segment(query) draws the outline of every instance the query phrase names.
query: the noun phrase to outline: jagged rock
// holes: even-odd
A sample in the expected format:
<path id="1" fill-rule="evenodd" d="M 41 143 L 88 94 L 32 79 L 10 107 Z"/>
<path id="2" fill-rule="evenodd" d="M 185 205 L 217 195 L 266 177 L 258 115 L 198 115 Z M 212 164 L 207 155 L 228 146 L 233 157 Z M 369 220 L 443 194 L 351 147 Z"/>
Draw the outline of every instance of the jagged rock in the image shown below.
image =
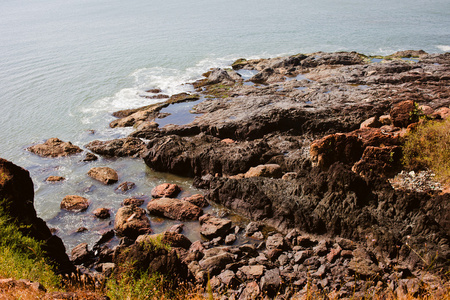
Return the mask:
<path id="1" fill-rule="evenodd" d="M 260 286 L 262 291 L 267 293 L 269 296 L 273 297 L 280 289 L 282 284 L 282 280 L 281 278 L 279 269 L 275 268 L 276 269 L 267 270 L 261 280 Z"/>
<path id="2" fill-rule="evenodd" d="M 138 138 L 128 137 L 124 138 L 107 141 L 102 141 L 96 140 L 88 143 L 85 147 L 95 153 L 101 155 L 113 157 L 135 157 L 139 156 L 141 152 L 145 147 L 145 143 Z"/>
<path id="3" fill-rule="evenodd" d="M 94 167 L 89 170 L 88 175 L 94 179 L 98 180 L 104 184 L 112 184 L 118 181 L 118 175 L 116 171 L 108 167 Z"/>
<path id="4" fill-rule="evenodd" d="M 131 190 L 136 187 L 135 183 L 126 181 L 120 184 L 119 185 L 115 190 L 116 192 L 125 193 L 130 190 Z"/>
<path id="5" fill-rule="evenodd" d="M 71 254 L 72 260 L 75 265 L 83 265 L 88 266 L 92 261 L 93 257 L 93 253 L 92 252 L 88 250 L 88 244 L 86 243 L 81 243 L 72 249 Z"/>
<path id="6" fill-rule="evenodd" d="M 80 211 L 85 211 L 89 206 L 89 200 L 83 197 L 75 195 L 68 195 L 63 198 L 59 208 L 71 211 L 79 212 Z"/>
<path id="7" fill-rule="evenodd" d="M 227 71 L 224 70 L 220 68 L 216 68 L 214 69 L 213 69 L 208 77 L 207 84 L 215 84 L 219 83 L 226 84 L 232 84 L 235 82 L 227 72 Z"/>
<path id="8" fill-rule="evenodd" d="M 402 154 L 400 146 L 382 147 L 378 147 L 368 146 L 364 151 L 361 158 L 352 168 L 353 171 L 364 177 L 375 176 L 379 176 L 392 177 L 399 172 L 402 165 L 401 160 Z"/>
<path id="9" fill-rule="evenodd" d="M 201 226 L 200 233 L 208 239 L 212 239 L 216 237 L 223 237 L 230 231 L 232 223 L 230 220 L 221 219 L 213 216 L 209 214 L 207 214 L 199 218 Z"/>
<path id="10" fill-rule="evenodd" d="M 139 235 L 146 234 L 151 232 L 150 226 L 150 222 L 146 214 L 144 209 L 132 205 L 121 207 L 117 212 L 115 219 L 114 228 L 118 235 L 124 236 L 128 237 L 132 239 L 136 239 Z"/>
<path id="11" fill-rule="evenodd" d="M 153 198 L 158 198 L 169 197 L 167 198 L 175 197 L 181 190 L 181 189 L 178 185 L 174 184 L 165 183 L 157 186 L 153 189 L 152 188 L 151 194 Z"/>
<path id="12" fill-rule="evenodd" d="M 147 208 L 150 214 L 161 216 L 176 220 L 197 220 L 201 216 L 203 212 L 201 208 L 186 201 L 181 200 L 172 198 L 161 198 L 157 199 L 153 199 L 148 203 Z"/>
<path id="13" fill-rule="evenodd" d="M 199 265 L 208 272 L 212 275 L 216 275 L 220 273 L 225 267 L 226 265 L 230 263 L 234 260 L 234 256 L 230 253 L 226 252 L 222 252 L 222 253 L 210 257 L 206 257 L 201 260 L 200 259 Z"/>
<path id="14" fill-rule="evenodd" d="M 398 103 L 393 106 L 390 112 L 391 119 L 394 126 L 399 127 L 404 127 L 406 128 L 409 124 L 417 122 L 419 117 L 418 109 L 415 104 L 413 100 L 403 101 Z"/>
<path id="15" fill-rule="evenodd" d="M 26 149 L 33 153 L 43 157 L 63 157 L 73 155 L 82 152 L 82 149 L 74 145 L 70 142 L 64 142 L 57 138 L 51 138 L 42 144 L 37 144 Z"/>

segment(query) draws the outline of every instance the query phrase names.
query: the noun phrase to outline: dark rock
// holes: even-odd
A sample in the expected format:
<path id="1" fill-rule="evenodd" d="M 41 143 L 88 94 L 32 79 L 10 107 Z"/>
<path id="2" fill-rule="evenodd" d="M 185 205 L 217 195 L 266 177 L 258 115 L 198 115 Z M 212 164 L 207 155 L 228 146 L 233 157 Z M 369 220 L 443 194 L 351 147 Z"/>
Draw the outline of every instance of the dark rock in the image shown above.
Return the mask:
<path id="1" fill-rule="evenodd" d="M 101 237 L 95 244 L 93 248 L 95 250 L 99 249 L 101 245 L 105 244 L 106 243 L 111 240 L 114 236 L 115 235 L 113 230 L 108 230 L 107 232 L 103 233 Z"/>
<path id="2" fill-rule="evenodd" d="M 226 265 L 230 263 L 234 260 L 234 256 L 230 253 L 227 252 L 223 252 L 219 254 L 211 257 L 206 257 L 202 259 L 199 263 L 200 266 L 212 275 L 216 275 L 220 273 L 225 267 Z"/>
<path id="3" fill-rule="evenodd" d="M 63 199 L 60 205 L 60 208 L 65 210 L 77 212 L 84 211 L 89 207 L 89 200 L 83 197 L 75 195 L 68 195 L 63 198 Z"/>
<path id="4" fill-rule="evenodd" d="M 88 244 L 86 243 L 82 243 L 73 248 L 71 252 L 72 262 L 76 265 L 82 265 L 87 266 L 93 262 L 93 254 L 92 252 L 88 250 Z"/>
<path id="5" fill-rule="evenodd" d="M 279 269 L 270 269 L 272 270 L 267 270 L 261 280 L 260 286 L 262 291 L 267 293 L 270 297 L 274 297 L 276 294 L 280 289 L 282 284 L 282 280 L 281 278 Z"/>
<path id="6" fill-rule="evenodd" d="M 373 259 L 367 251 L 361 248 L 357 248 L 357 249 L 353 251 L 353 257 L 349 264 L 349 270 L 354 273 L 364 278 L 373 279 L 379 277 L 381 274 L 381 270 L 374 261 Z"/>
<path id="7" fill-rule="evenodd" d="M 57 138 L 51 138 L 42 144 L 35 145 L 26 149 L 33 153 L 43 157 L 63 157 L 73 155 L 82 152 L 82 149 L 74 145 L 70 142 L 64 142 Z"/>
<path id="8" fill-rule="evenodd" d="M 95 161 L 98 160 L 98 157 L 92 153 L 88 152 L 85 154 L 85 158 L 84 156 L 83 161 L 87 162 L 91 161 Z"/>
<path id="9" fill-rule="evenodd" d="M 216 237 L 223 237 L 230 231 L 232 223 L 230 220 L 221 219 L 210 215 L 211 214 L 207 214 L 202 216 L 199 220 L 201 225 L 200 233 L 204 236 L 209 239 L 212 239 Z"/>
<path id="10" fill-rule="evenodd" d="M 240 283 L 236 277 L 235 273 L 233 271 L 229 270 L 225 270 L 225 271 L 221 273 L 216 277 L 228 288 L 236 288 L 239 284 Z"/>
<path id="11" fill-rule="evenodd" d="M 379 176 L 392 177 L 399 172 L 402 165 L 401 160 L 402 156 L 402 152 L 400 146 L 382 147 L 378 147 L 368 146 L 363 152 L 361 160 L 356 163 L 352 168 L 353 171 L 359 174 L 364 177 Z"/>
<path id="12" fill-rule="evenodd" d="M 88 143 L 85 147 L 95 153 L 101 155 L 113 157 L 139 157 L 140 153 L 145 147 L 145 143 L 138 138 L 128 137 L 127 138 L 117 139 L 109 141 L 100 141 L 96 140 Z"/>
<path id="13" fill-rule="evenodd" d="M 403 101 L 398 103 L 393 106 L 390 112 L 391 119 L 394 126 L 399 127 L 404 127 L 406 128 L 409 124 L 417 122 L 419 116 L 418 112 L 418 108 L 412 100 Z"/>
<path id="14" fill-rule="evenodd" d="M 96 168 L 91 168 L 88 173 L 89 176 L 103 183 L 104 184 L 112 184 L 118 181 L 118 175 L 116 171 L 108 167 L 94 167 Z"/>
<path id="15" fill-rule="evenodd" d="M 203 213 L 202 209 L 186 201 L 170 198 L 161 198 L 157 199 L 154 199 L 148 203 L 147 208 L 150 214 L 161 216 L 176 220 L 197 220 Z"/>
<path id="16" fill-rule="evenodd" d="M 135 183 L 126 181 L 120 184 L 119 185 L 115 190 L 116 192 L 125 193 L 128 191 L 133 189 L 134 187 L 135 189 Z"/>
<path id="17" fill-rule="evenodd" d="M 168 231 L 171 232 L 172 232 L 180 234 L 183 230 L 184 224 L 178 224 L 171 226 Z"/>
<path id="18" fill-rule="evenodd" d="M 115 218 L 114 229 L 118 235 L 124 236 L 128 237 L 132 239 L 136 239 L 139 235 L 146 234 L 151 232 L 150 226 L 150 222 L 144 210 L 141 208 L 132 205 L 122 207 L 118 210 Z"/>
<path id="19" fill-rule="evenodd" d="M 122 204 L 123 206 L 127 206 L 131 205 L 140 206 L 144 204 L 145 200 L 143 199 L 132 197 L 133 198 L 128 198 L 123 201 Z"/>
<path id="20" fill-rule="evenodd" d="M 169 197 L 167 198 L 175 197 L 181 190 L 181 189 L 178 185 L 174 184 L 165 183 L 155 187 L 151 192 L 152 197 L 157 198 Z"/>
<path id="21" fill-rule="evenodd" d="M 213 69 L 208 77 L 207 85 L 208 84 L 218 84 L 216 83 L 230 84 L 234 83 L 234 81 L 226 71 L 220 68 L 217 68 Z"/>

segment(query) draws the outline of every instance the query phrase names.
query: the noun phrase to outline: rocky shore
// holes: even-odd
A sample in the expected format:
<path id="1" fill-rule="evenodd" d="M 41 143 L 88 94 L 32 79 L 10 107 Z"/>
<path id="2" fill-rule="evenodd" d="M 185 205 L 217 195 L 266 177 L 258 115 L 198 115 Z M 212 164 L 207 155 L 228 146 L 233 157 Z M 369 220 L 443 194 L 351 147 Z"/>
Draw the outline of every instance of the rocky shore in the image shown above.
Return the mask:
<path id="1" fill-rule="evenodd" d="M 70 266 L 77 265 L 98 286 L 108 276 L 122 272 L 124 263 L 132 261 L 133 268 L 170 275 L 181 281 L 205 287 L 209 284 L 221 296 L 235 299 L 276 298 L 280 299 L 299 298 L 323 293 L 339 298 L 362 298 L 376 295 L 395 296 L 429 294 L 438 297 L 448 289 L 448 270 L 450 258 L 450 194 L 427 176 L 404 169 L 401 162 L 404 137 L 424 119 L 447 119 L 450 113 L 450 54 L 428 54 L 422 51 L 403 51 L 384 58 L 369 57 L 353 52 L 300 54 L 281 58 L 236 61 L 229 69 L 214 69 L 204 74 L 204 78 L 192 83 L 196 93 L 174 95 L 163 102 L 141 108 L 115 112 L 110 127 L 134 127 L 135 131 L 127 137 L 109 141 L 94 141 L 84 146 L 85 160 L 90 162 L 98 155 L 113 157 L 140 157 L 151 169 L 194 178 L 194 185 L 204 193 L 178 199 L 179 188 L 170 183 L 159 186 L 151 193 L 152 200 L 145 205 L 138 199 L 128 199 L 116 214 L 113 227 L 94 245 L 81 244 L 72 250 Z M 198 220 L 204 240 L 191 241 L 183 235 L 183 225 L 177 225 L 163 233 L 153 235 L 148 214 L 179 221 Z M 78 154 L 83 149 L 56 139 L 50 139 L 44 144 L 30 147 L 29 152 L 52 157 Z M 164 108 L 194 102 L 185 115 L 196 114 L 192 121 L 159 127 L 158 121 L 169 117 Z M 120 187 L 114 170 L 92 169 L 88 175 L 114 188 L 133 188 L 132 181 Z M 244 226 L 234 223 L 225 216 L 202 211 L 209 203 L 216 203 L 248 219 L 249 223 Z M 61 208 L 82 211 L 88 202 L 73 197 Z M 105 245 L 115 234 L 121 238 L 121 244 L 112 249 Z M 167 99 L 159 90 L 146 91 L 157 99 Z M 72 273 L 64 258 L 57 263 Z M 24 196 L 18 194 L 10 196 L 16 201 L 23 201 Z M 0 167 L 6 172 L 10 163 L 5 161 Z M 25 198 L 32 199 L 32 191 Z M 109 214 L 99 211 L 107 219 Z"/>

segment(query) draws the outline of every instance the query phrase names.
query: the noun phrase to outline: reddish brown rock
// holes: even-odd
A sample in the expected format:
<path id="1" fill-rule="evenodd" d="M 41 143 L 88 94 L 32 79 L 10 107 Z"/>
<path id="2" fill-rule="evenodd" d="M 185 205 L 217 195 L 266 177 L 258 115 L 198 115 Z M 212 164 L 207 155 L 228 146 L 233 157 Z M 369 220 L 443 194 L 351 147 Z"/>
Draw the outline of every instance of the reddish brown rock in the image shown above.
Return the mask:
<path id="1" fill-rule="evenodd" d="M 83 197 L 75 195 L 68 195 L 63 198 L 63 199 L 60 205 L 60 208 L 63 209 L 70 211 L 85 211 L 89 206 L 89 200 Z"/>
<path id="2" fill-rule="evenodd" d="M 95 210 L 94 209 L 93 215 L 94 213 L 94 216 L 100 219 L 106 219 L 110 217 L 110 213 L 109 209 L 105 208 L 99 208 Z"/>
<path id="3" fill-rule="evenodd" d="M 104 184 L 112 184 L 118 181 L 118 175 L 116 171 L 108 167 L 96 167 L 89 170 L 88 174 L 89 176 L 103 183 Z"/>
<path id="4" fill-rule="evenodd" d="M 414 101 L 410 100 L 405 100 L 407 101 L 402 101 L 393 106 L 390 112 L 391 119 L 394 126 L 399 127 L 406 127 L 410 124 L 418 121 L 418 109 Z"/>
<path id="5" fill-rule="evenodd" d="M 143 204 L 144 204 L 145 200 L 143 199 L 137 198 L 131 197 L 133 198 L 128 198 L 123 201 L 122 204 L 123 206 L 127 206 L 131 205 L 140 206 Z"/>
<path id="6" fill-rule="evenodd" d="M 195 205 L 201 208 L 207 207 L 209 204 L 206 200 L 204 196 L 200 194 L 196 194 L 188 197 L 184 197 L 182 200 L 186 201 Z"/>
<path id="7" fill-rule="evenodd" d="M 175 197 L 181 190 L 179 186 L 175 184 L 164 183 L 164 184 L 159 185 L 152 190 L 151 193 L 152 197 L 156 198 L 169 197 Z"/>
<path id="8" fill-rule="evenodd" d="M 120 184 L 119 185 L 115 190 L 117 192 L 126 193 L 126 192 L 135 188 L 135 183 L 126 181 Z"/>
<path id="9" fill-rule="evenodd" d="M 118 210 L 115 219 L 114 228 L 118 235 L 124 236 L 128 237 L 132 239 L 136 239 L 139 235 L 151 233 L 150 222 L 146 214 L 144 209 L 132 205 L 122 207 Z"/>
<path id="10" fill-rule="evenodd" d="M 65 178 L 61 176 L 50 176 L 45 180 L 48 182 L 57 182 L 65 180 Z"/>
<path id="11" fill-rule="evenodd" d="M 379 117 L 372 117 L 368 119 L 361 123 L 360 128 L 365 128 L 367 127 L 376 128 L 381 126 L 381 124 L 378 118 Z"/>
<path id="12" fill-rule="evenodd" d="M 70 142 L 64 142 L 57 138 L 51 138 L 42 144 L 35 145 L 26 149 L 33 153 L 43 157 L 61 157 L 73 155 L 82 152 L 82 149 L 74 145 Z"/>
<path id="13" fill-rule="evenodd" d="M 246 172 L 244 176 L 245 178 L 258 177 L 281 178 L 282 174 L 282 173 L 280 165 L 276 164 L 267 164 L 263 165 L 259 165 L 255 167 L 250 168 L 249 171 Z"/>
<path id="14" fill-rule="evenodd" d="M 449 117 L 450 115 L 450 108 L 446 107 L 442 107 L 438 109 L 432 114 L 432 116 L 437 117 L 441 119 L 445 119 Z"/>
<path id="15" fill-rule="evenodd" d="M 152 214 L 166 217 L 171 219 L 180 220 L 197 220 L 203 213 L 202 209 L 195 205 L 183 200 L 170 198 L 161 198 L 157 199 L 153 199 L 147 206 L 148 211 Z"/>
<path id="16" fill-rule="evenodd" d="M 382 147 L 378 147 L 368 146 L 364 151 L 361 160 L 356 163 L 352 168 L 353 171 L 364 177 L 375 176 L 382 176 L 389 177 L 393 176 L 398 173 L 401 167 L 401 160 L 402 154 L 400 146 Z"/>

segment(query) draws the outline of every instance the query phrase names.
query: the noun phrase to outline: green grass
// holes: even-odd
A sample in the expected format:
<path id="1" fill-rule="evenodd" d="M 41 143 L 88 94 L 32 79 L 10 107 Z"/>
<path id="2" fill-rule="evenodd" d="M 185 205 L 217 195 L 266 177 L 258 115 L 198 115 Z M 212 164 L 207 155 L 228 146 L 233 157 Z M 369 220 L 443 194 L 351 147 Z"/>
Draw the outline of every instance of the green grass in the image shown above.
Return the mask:
<path id="1" fill-rule="evenodd" d="M 17 225 L 11 222 L 0 206 L 0 277 L 19 279 L 28 279 L 32 281 L 37 281 L 44 285 L 49 290 L 58 290 L 60 283 L 60 279 L 51 269 L 50 265 L 47 264 L 44 258 L 44 254 L 41 248 L 41 244 L 35 240 L 22 234 L 18 229 Z"/>
<path id="2" fill-rule="evenodd" d="M 445 183 L 450 183 L 450 117 L 443 121 L 428 121 L 418 125 L 417 129 L 408 134 L 403 149 L 403 162 L 406 167 L 412 169 L 419 169 L 430 168 L 435 174 L 438 179 Z"/>

